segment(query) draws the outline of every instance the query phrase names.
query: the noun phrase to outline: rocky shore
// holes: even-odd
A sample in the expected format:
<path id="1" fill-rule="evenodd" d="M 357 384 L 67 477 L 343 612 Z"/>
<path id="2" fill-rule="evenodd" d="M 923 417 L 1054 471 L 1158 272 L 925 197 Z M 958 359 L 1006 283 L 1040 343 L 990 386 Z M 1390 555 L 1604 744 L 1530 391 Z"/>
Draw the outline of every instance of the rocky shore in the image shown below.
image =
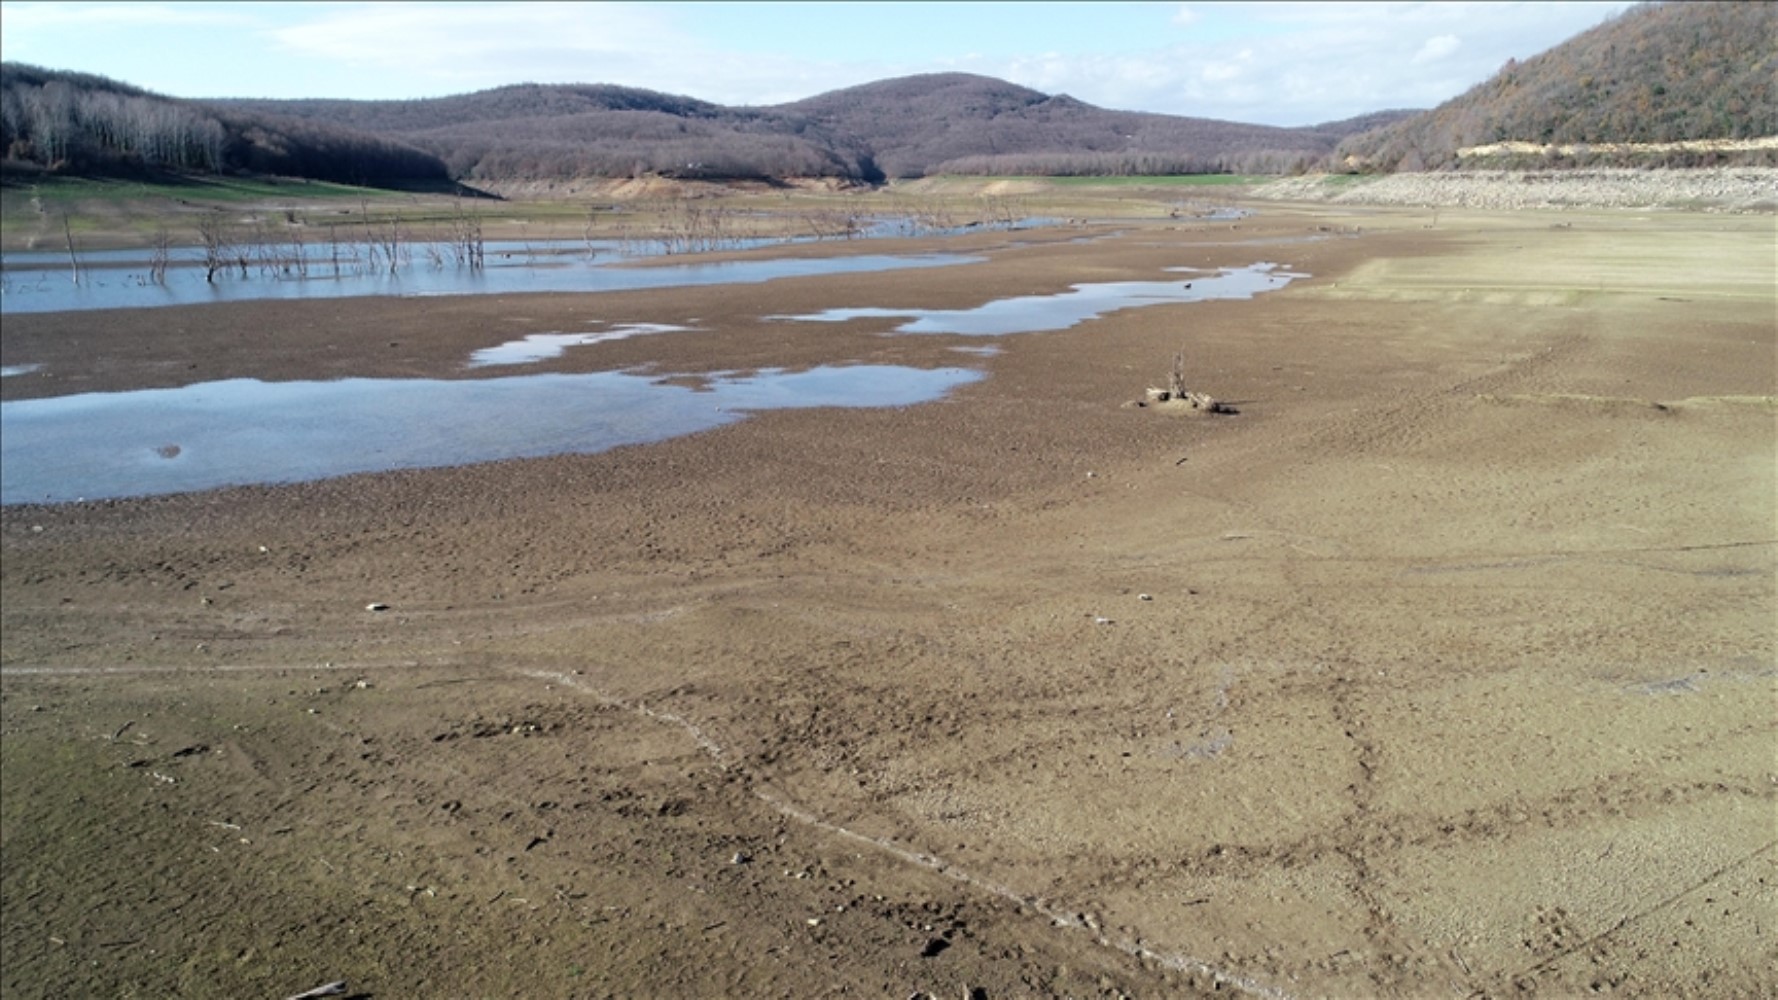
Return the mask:
<path id="1" fill-rule="evenodd" d="M 1291 178 L 1263 185 L 1250 192 L 1252 197 L 1278 201 L 1311 201 L 1337 204 L 1475 208 L 1492 210 L 1595 208 L 1656 208 L 1750 213 L 1778 211 L 1778 167 L 1727 167 L 1681 170 L 1598 169 L 1563 171 L 1469 171 L 1450 173 L 1406 173 L 1373 177 L 1322 175 Z"/>

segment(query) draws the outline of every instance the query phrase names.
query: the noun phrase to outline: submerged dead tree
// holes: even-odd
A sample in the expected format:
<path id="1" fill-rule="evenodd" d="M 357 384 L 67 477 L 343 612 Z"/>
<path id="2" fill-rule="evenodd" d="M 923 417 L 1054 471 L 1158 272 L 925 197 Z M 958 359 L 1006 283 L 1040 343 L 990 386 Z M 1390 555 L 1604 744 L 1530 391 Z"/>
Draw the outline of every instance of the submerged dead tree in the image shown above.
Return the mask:
<path id="1" fill-rule="evenodd" d="M 149 280 L 156 285 L 165 284 L 167 271 L 170 263 L 173 240 L 171 232 L 163 225 L 158 227 L 153 234 L 149 267 Z"/>
<path id="2" fill-rule="evenodd" d="M 217 274 L 224 269 L 231 251 L 231 236 L 224 222 L 218 215 L 210 214 L 200 220 L 197 227 L 202 248 L 206 282 L 214 283 Z"/>
<path id="3" fill-rule="evenodd" d="M 77 286 L 81 284 L 82 276 L 82 267 L 76 250 L 74 238 L 72 234 L 71 222 L 68 213 L 64 211 L 62 215 L 62 220 L 67 251 L 69 259 L 73 284 Z"/>
<path id="4" fill-rule="evenodd" d="M 460 266 L 465 266 L 472 270 L 482 270 L 485 262 L 485 246 L 480 215 L 465 211 L 460 199 L 456 206 L 450 232 L 450 253 Z"/>

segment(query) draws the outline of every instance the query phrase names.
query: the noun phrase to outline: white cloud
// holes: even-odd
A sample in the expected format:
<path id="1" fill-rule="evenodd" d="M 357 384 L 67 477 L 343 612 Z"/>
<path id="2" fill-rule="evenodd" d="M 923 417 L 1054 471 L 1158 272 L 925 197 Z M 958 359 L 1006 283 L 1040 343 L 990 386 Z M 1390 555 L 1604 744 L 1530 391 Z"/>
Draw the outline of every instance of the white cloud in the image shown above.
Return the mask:
<path id="1" fill-rule="evenodd" d="M 1412 65 L 1420 65 L 1437 61 L 1456 51 L 1462 43 L 1455 35 L 1444 34 L 1428 39 L 1411 60 Z"/>
<path id="2" fill-rule="evenodd" d="M 643 9 L 615 5 L 575 6 L 540 3 L 514 3 L 491 5 L 420 3 L 377 3 L 343 6 L 318 19 L 276 30 L 275 36 L 286 45 L 314 56 L 405 65 L 459 60 L 500 58 L 516 49 L 546 48 L 591 53 L 625 51 L 639 45 L 654 48 L 664 28 Z"/>
<path id="3" fill-rule="evenodd" d="M 1197 77 L 1208 83 L 1225 83 L 1237 80 L 1248 74 L 1253 62 L 1253 53 L 1251 49 L 1245 49 L 1230 58 L 1207 63 L 1198 72 Z"/>
<path id="4" fill-rule="evenodd" d="M 461 91 L 519 83 L 605 83 L 641 88 L 731 104 L 774 104 L 802 99 L 820 92 L 920 70 L 906 67 L 842 65 L 791 58 L 769 58 L 721 49 L 721 39 L 703 40 L 675 19 L 670 10 L 646 4 L 519 2 L 496 4 L 418 3 L 398 2 L 341 6 L 325 16 L 274 32 L 279 45 L 308 57 L 412 76 L 417 91 L 436 91 L 439 85 Z"/>
<path id="5" fill-rule="evenodd" d="M 1187 5 L 1182 4 L 1177 9 L 1170 20 L 1173 25 L 1184 27 L 1200 21 L 1201 16 L 1198 11 Z"/>
<path id="6" fill-rule="evenodd" d="M 1211 42 L 1187 41 L 1142 52 L 1043 61 L 1009 60 L 973 69 L 1052 93 L 1065 92 L 1100 106 L 1277 125 L 1309 125 L 1389 108 L 1432 107 L 1489 78 L 1509 58 L 1528 58 L 1590 28 L 1629 3 L 1284 3 L 1219 4 L 1219 26 L 1238 14 L 1259 20 L 1263 29 L 1243 40 Z"/>
<path id="7" fill-rule="evenodd" d="M 246 12 L 219 5 L 184 5 L 145 3 L 9 3 L 5 5 L 5 29 L 9 31 L 72 27 L 95 29 L 180 25 L 242 25 L 252 23 L 252 19 Z"/>
<path id="8" fill-rule="evenodd" d="M 667 20 L 643 5 L 599 4 L 508 3 L 495 5 L 439 3 L 379 3 L 336 7 L 322 17 L 272 32 L 280 45 L 308 57 L 411 73 L 421 78 L 476 83 L 577 80 L 584 82 L 614 82 L 612 69 L 624 74 L 655 59 L 697 57 L 691 40 L 677 35 Z"/>

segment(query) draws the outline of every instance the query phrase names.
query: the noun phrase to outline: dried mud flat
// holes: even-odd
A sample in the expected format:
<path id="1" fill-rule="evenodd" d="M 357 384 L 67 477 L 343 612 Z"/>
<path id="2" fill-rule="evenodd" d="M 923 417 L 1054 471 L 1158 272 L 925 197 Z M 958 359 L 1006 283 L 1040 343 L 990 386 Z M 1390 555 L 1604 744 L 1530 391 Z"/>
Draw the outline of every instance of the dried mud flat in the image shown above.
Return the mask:
<path id="1" fill-rule="evenodd" d="M 0 512 L 0 840 L 5 996 L 283 997 L 340 978 L 359 996 L 1161 996 L 1764 995 L 1773 987 L 1775 843 L 1774 267 L 1771 218 L 1623 213 L 1463 213 L 1273 205 L 1236 226 L 1170 223 L 971 237 L 986 262 L 935 270 L 609 295 L 329 302 L 7 318 L 4 361 L 45 367 L 0 383 L 5 398 L 250 377 L 460 376 L 469 350 L 590 319 L 699 326 L 571 351 L 544 368 L 694 372 L 853 361 L 983 367 L 989 377 L 934 403 L 902 409 L 765 413 L 712 433 L 602 454 Z M 1254 300 L 1150 307 L 960 355 L 967 337 L 881 337 L 892 321 L 789 325 L 762 317 L 857 305 L 942 307 L 1259 259 L 1313 275 Z M 1195 387 L 1237 405 L 1238 416 L 1184 418 L 1127 407 L 1184 350 Z"/>

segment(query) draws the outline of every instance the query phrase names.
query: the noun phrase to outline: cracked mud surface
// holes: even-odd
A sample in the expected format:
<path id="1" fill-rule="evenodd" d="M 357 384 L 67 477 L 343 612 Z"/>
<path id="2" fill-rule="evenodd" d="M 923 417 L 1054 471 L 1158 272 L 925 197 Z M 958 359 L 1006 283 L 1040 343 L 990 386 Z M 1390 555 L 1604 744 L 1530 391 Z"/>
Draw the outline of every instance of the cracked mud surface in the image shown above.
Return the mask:
<path id="1" fill-rule="evenodd" d="M 1082 244 L 1073 232 L 975 238 L 988 262 L 961 268 L 646 293 L 246 305 L 6 320 L 5 363 L 45 366 L 0 383 L 4 399 L 232 378 L 461 377 L 474 349 L 590 319 L 702 328 L 572 349 L 535 370 L 650 369 L 675 374 L 845 362 L 981 366 L 989 377 L 936 403 L 896 410 L 774 412 L 698 436 L 607 453 L 98 503 L 0 508 L 0 832 L 5 996 L 285 996 L 340 978 L 361 996 L 1652 996 L 1757 996 L 1771 984 L 1776 848 L 1774 289 L 1769 218 L 1626 214 L 1444 213 L 1269 206 L 1239 226 L 1127 225 Z M 1066 331 L 998 338 L 994 356 L 961 355 L 966 338 L 880 336 L 891 320 L 811 329 L 762 317 L 861 304 L 934 308 L 1264 259 L 1312 276 L 1261 298 L 1124 311 Z M 1183 349 L 1194 386 L 1237 405 L 1234 417 L 1181 417 L 1129 407 Z"/>

